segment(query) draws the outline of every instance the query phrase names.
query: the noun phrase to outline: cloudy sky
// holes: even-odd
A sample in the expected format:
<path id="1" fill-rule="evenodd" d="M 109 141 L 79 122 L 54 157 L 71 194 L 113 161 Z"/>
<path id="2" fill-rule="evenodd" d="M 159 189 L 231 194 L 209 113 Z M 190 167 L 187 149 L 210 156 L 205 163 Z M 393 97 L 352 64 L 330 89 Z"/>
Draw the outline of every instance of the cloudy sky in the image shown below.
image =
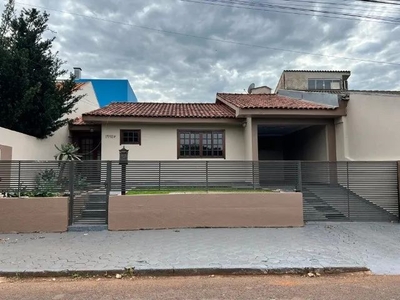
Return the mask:
<path id="1" fill-rule="evenodd" d="M 400 7 L 394 5 L 370 4 L 360 1 L 328 0 L 309 1 L 273 0 L 242 1 L 255 4 L 252 9 L 193 3 L 177 0 L 62 0 L 17 0 L 17 9 L 24 7 L 22 3 L 36 6 L 41 10 L 47 9 L 51 16 L 49 26 L 56 38 L 54 49 L 59 51 L 59 57 L 67 61 L 64 67 L 70 70 L 75 66 L 83 68 L 83 78 L 128 78 L 139 101 L 192 102 L 214 102 L 216 92 L 244 92 L 251 83 L 275 87 L 283 69 L 347 69 L 353 71 L 349 83 L 351 89 L 400 89 Z M 265 4 L 292 6 L 302 9 L 333 9 L 341 13 L 383 18 L 398 18 L 398 21 L 389 23 L 342 19 L 344 15 L 333 18 L 327 18 L 308 15 L 299 15 L 300 10 L 283 10 L 290 13 L 270 12 Z M 395 63 L 399 65 L 365 62 L 361 60 Z M 330 7 L 326 2 L 339 4 Z M 359 59 L 349 61 L 343 57 Z M 303 53 L 322 54 L 316 56 Z"/>

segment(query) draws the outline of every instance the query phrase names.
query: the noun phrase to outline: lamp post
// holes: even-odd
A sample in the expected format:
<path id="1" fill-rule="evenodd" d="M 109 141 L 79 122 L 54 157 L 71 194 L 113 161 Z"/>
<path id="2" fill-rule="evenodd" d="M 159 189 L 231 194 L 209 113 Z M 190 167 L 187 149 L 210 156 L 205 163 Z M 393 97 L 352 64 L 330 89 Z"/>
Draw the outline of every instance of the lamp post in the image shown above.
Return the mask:
<path id="1" fill-rule="evenodd" d="M 126 167 L 128 163 L 128 154 L 129 150 L 127 150 L 124 146 L 123 148 L 119 150 L 119 163 L 121 166 L 121 193 L 122 195 L 126 195 Z"/>

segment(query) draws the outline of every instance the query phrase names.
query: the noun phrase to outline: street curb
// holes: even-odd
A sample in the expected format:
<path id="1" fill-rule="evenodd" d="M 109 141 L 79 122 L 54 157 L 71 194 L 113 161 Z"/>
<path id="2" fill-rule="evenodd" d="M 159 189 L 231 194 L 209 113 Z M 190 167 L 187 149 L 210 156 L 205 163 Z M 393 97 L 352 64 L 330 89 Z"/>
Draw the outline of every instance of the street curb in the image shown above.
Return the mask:
<path id="1" fill-rule="evenodd" d="M 130 276 L 147 277 L 188 276 L 209 276 L 213 275 L 230 276 L 242 276 L 279 275 L 306 275 L 310 273 L 314 274 L 318 273 L 322 275 L 333 275 L 351 273 L 367 272 L 371 270 L 365 267 L 330 267 L 328 268 L 279 268 L 271 269 L 249 268 L 234 268 L 230 269 L 212 268 L 196 268 L 174 269 L 142 269 L 136 270 L 131 268 L 108 270 L 84 270 L 44 271 L 5 272 L 0 271 L 0 277 L 38 278 L 49 277 L 86 277 L 90 276 L 95 277 L 114 276 L 118 274 L 122 275 L 122 277 L 132 277 Z"/>

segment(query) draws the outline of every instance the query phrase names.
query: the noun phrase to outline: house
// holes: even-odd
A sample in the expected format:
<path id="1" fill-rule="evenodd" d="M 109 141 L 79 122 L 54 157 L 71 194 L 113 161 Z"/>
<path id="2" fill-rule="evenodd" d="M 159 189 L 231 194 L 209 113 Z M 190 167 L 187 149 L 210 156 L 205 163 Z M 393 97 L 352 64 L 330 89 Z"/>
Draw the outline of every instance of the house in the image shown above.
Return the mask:
<path id="1" fill-rule="evenodd" d="M 346 114 L 346 101 L 339 101 L 334 105 L 317 104 L 310 101 L 299 100 L 270 93 L 266 88 L 265 93 L 243 94 L 217 93 L 215 103 L 112 103 L 106 107 L 85 113 L 70 126 L 72 138 L 91 131 L 94 135 L 92 145 L 97 146 L 96 141 L 101 140 L 101 160 L 118 160 L 120 148 L 125 147 L 129 150 L 129 160 L 234 160 L 238 161 L 277 160 L 309 160 L 336 161 L 336 153 L 335 120 Z"/>
<path id="2" fill-rule="evenodd" d="M 269 87 L 251 87 L 248 94 L 217 93 L 214 103 L 112 103 L 97 110 L 85 113 L 72 124 L 70 128 L 73 139 L 90 132 L 93 138 L 86 150 L 91 153 L 91 147 L 96 147 L 102 160 L 117 160 L 119 156 L 118 150 L 124 147 L 129 150 L 129 160 L 229 160 L 252 161 L 275 160 L 336 161 L 376 161 L 400 159 L 400 137 L 396 134 L 400 124 L 400 91 L 371 91 L 349 90 L 348 83 L 351 71 L 305 70 L 287 70 L 282 73 L 274 95 Z"/>
<path id="3" fill-rule="evenodd" d="M 400 125 L 400 91 L 370 90 L 356 90 L 348 89 L 348 80 L 351 75 L 350 71 L 320 71 L 289 70 L 283 72 L 276 88 L 276 94 L 298 99 L 305 100 L 320 104 L 346 103 L 346 114 L 335 119 L 336 148 L 337 160 L 342 161 L 387 161 L 400 160 L 400 137 L 397 132 Z"/>

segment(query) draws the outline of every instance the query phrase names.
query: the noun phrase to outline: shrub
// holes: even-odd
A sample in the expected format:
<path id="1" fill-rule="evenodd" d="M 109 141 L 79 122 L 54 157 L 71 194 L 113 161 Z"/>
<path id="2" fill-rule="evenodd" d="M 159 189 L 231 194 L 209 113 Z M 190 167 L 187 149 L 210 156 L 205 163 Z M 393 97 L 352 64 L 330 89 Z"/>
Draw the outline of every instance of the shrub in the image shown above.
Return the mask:
<path id="1" fill-rule="evenodd" d="M 37 174 L 35 180 L 35 188 L 32 194 L 36 197 L 51 197 L 59 195 L 61 190 L 61 185 L 58 179 L 58 174 L 52 169 L 47 169 Z"/>

